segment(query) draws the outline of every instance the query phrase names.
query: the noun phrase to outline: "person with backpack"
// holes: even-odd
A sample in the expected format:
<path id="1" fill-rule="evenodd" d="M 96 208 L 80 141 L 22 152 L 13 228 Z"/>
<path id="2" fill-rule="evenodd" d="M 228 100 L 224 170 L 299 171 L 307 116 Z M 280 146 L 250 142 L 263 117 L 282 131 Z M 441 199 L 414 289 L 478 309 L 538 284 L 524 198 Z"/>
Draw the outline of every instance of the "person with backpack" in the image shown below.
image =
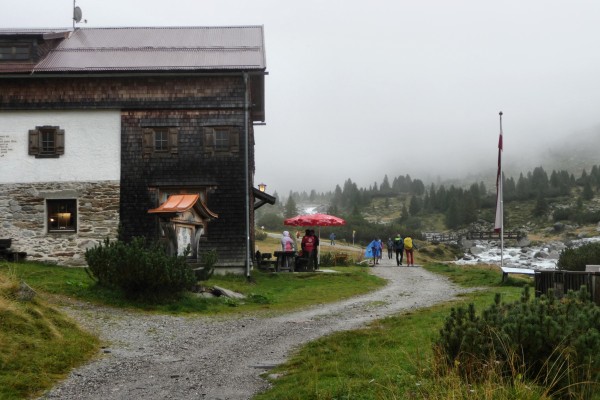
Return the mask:
<path id="1" fill-rule="evenodd" d="M 407 266 L 414 266 L 413 248 L 414 248 L 413 242 L 412 238 L 408 235 L 404 238 L 404 249 L 406 253 L 406 256 Z"/>
<path id="2" fill-rule="evenodd" d="M 392 260 L 393 256 L 394 243 L 391 237 L 388 239 L 386 244 L 388 253 L 388 259 Z"/>
<path id="3" fill-rule="evenodd" d="M 404 244 L 403 239 L 399 233 L 398 233 L 394 239 L 394 246 L 396 257 L 397 266 L 401 266 L 402 265 L 404 249 Z"/>

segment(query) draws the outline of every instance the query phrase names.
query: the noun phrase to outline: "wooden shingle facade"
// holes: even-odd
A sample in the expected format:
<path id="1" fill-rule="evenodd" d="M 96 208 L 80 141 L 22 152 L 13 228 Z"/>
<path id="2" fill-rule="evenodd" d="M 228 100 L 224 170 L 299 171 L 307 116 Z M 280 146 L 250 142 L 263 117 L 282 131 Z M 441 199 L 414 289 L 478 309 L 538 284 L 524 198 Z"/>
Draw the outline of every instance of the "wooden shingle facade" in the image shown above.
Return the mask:
<path id="1" fill-rule="evenodd" d="M 224 27 L 220 28 L 153 28 L 83 29 L 64 33 L 36 31 L 0 31 L 0 48 L 7 48 L 19 38 L 36 42 L 35 49 L 47 48 L 47 54 L 19 60 L 0 60 L 0 151 L 5 150 L 0 162 L 11 167 L 0 171 L 0 187 L 5 194 L 0 196 L 0 237 L 11 237 L 17 250 L 27 252 L 30 258 L 68 264 L 82 264 L 84 251 L 105 237 L 120 237 L 127 240 L 140 235 L 152 240 L 165 238 L 164 221 L 148 211 L 163 204 L 172 194 L 196 193 L 206 210 L 196 238 L 199 256 L 207 249 L 216 249 L 221 271 L 248 269 L 247 232 L 253 237 L 253 205 L 257 194 L 272 203 L 274 199 L 253 189 L 254 161 L 254 122 L 264 121 L 264 79 L 266 71 L 261 27 Z M 63 154 L 56 154 L 57 137 L 63 140 Z M 21 221 L 20 217 L 28 207 L 34 216 Z M 89 196 L 91 188 L 103 194 Z M 245 225 L 248 211 L 250 226 Z"/>

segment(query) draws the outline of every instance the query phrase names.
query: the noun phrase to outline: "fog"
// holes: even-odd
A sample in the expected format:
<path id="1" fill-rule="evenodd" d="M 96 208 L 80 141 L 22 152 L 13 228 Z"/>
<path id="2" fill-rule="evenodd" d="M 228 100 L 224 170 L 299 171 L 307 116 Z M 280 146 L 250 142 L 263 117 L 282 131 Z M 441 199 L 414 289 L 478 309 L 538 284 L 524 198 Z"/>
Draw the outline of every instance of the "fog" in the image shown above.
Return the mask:
<path id="1" fill-rule="evenodd" d="M 600 130 L 600 45 L 600 1 L 515 0 L 498 1 L 470 0 L 401 1 L 307 0 L 295 2 L 276 0 L 119 0 L 78 0 L 88 27 L 111 26 L 167 26 L 264 25 L 268 73 L 266 80 L 266 126 L 256 126 L 256 160 L 255 183 L 266 183 L 268 192 L 286 196 L 289 191 L 329 191 L 349 178 L 364 188 L 383 178 L 409 174 L 416 179 L 450 178 L 487 171 L 495 175 L 500 110 L 504 112 L 504 165 L 549 162 L 545 149 L 567 139 L 593 135 Z M 71 27 L 72 0 L 1 0 L 0 5 L 0 27 Z"/>

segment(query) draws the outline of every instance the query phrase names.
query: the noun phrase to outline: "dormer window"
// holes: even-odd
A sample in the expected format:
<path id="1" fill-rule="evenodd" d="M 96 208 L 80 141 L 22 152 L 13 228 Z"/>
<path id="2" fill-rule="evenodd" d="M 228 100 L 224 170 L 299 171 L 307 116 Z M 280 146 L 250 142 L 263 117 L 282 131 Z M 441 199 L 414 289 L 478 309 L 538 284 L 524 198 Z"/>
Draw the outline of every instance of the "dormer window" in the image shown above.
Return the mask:
<path id="1" fill-rule="evenodd" d="M 10 42 L 6 43 L 0 42 L 0 62 L 5 61 L 28 61 L 32 59 L 32 47 L 33 47 L 31 42 Z"/>

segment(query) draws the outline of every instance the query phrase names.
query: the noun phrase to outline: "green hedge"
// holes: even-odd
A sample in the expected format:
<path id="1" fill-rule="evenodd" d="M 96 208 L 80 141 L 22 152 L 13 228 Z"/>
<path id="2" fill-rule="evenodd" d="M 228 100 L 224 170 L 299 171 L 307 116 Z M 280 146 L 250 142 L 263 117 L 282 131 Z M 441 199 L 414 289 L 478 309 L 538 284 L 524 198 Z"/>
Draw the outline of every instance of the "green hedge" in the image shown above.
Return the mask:
<path id="1" fill-rule="evenodd" d="M 173 295 L 192 288 L 196 281 L 193 271 L 187 263 L 184 256 L 169 256 L 163 247 L 156 243 L 148 244 L 141 238 L 135 238 L 129 243 L 106 240 L 95 247 L 86 251 L 85 256 L 88 265 L 87 272 L 101 285 L 122 289 L 128 297 L 140 297 L 147 298 Z"/>
<path id="2" fill-rule="evenodd" d="M 591 301 L 585 286 L 578 292 L 571 292 L 561 300 L 544 296 L 531 300 L 528 287 L 524 290 L 521 300 L 510 304 L 501 304 L 499 294 L 494 304 L 480 315 L 476 314 L 474 306 L 453 308 L 440 333 L 435 349 L 441 361 L 456 369 L 465 380 L 472 382 L 482 379 L 489 368 L 498 368 L 500 375 L 513 379 L 524 377 L 546 388 L 557 398 L 572 398 L 589 399 L 597 388 L 600 377 L 600 308 Z"/>
<path id="3" fill-rule="evenodd" d="M 586 265 L 600 265 L 600 243 L 589 243 L 576 248 L 567 248 L 561 252 L 557 265 L 559 269 L 570 271 L 585 271 Z"/>

